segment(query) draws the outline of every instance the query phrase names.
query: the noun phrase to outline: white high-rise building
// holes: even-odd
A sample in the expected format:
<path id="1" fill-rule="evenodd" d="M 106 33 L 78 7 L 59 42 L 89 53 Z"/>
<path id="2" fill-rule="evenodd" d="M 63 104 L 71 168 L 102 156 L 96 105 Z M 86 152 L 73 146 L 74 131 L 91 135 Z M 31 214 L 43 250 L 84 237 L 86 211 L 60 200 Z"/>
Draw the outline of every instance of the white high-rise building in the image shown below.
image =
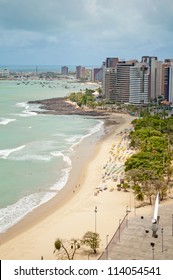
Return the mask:
<path id="1" fill-rule="evenodd" d="M 168 101 L 172 103 L 173 103 L 173 66 L 172 66 L 170 67 L 169 68 L 169 94 Z"/>
<path id="2" fill-rule="evenodd" d="M 135 104 L 148 103 L 149 101 L 148 91 L 149 79 L 149 69 L 143 65 L 139 63 L 135 66 L 131 66 L 130 69 L 130 86 L 129 103 Z"/>

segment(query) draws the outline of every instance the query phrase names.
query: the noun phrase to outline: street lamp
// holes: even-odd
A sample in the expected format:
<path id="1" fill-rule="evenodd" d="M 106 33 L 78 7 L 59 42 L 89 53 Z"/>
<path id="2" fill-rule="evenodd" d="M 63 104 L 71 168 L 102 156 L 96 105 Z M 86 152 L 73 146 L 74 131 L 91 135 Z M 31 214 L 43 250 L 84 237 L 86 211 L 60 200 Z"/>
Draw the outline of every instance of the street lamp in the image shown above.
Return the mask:
<path id="1" fill-rule="evenodd" d="M 97 232 L 96 229 L 96 228 L 97 222 L 96 224 L 97 220 L 96 222 L 96 217 L 98 210 L 96 205 L 94 210 L 95 214 L 95 234 Z"/>
<path id="2" fill-rule="evenodd" d="M 162 227 L 161 231 L 162 235 L 162 253 L 164 251 L 163 246 L 163 235 L 164 229 Z"/>
<path id="3" fill-rule="evenodd" d="M 128 227 L 128 214 L 132 211 L 128 210 L 128 206 L 126 206 L 126 227 Z"/>

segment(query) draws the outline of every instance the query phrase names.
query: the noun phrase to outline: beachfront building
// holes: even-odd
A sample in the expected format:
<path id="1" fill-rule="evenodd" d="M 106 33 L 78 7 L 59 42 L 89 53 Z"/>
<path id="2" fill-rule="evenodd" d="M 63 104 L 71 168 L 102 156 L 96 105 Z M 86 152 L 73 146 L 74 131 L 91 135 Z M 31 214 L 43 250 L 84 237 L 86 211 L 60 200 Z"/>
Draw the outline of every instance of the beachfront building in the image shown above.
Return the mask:
<path id="1" fill-rule="evenodd" d="M 121 61 L 117 58 L 107 58 L 102 67 L 103 78 L 102 79 L 103 91 L 103 95 L 108 101 L 121 103 L 122 104 L 126 103 L 137 104 L 143 104 L 158 100 L 158 97 L 163 96 L 168 102 L 173 102 L 173 59 L 165 59 L 164 63 L 160 61 L 154 56 L 143 56 L 140 63 L 135 60 L 125 61 Z"/>
<path id="2" fill-rule="evenodd" d="M 162 66 L 163 62 L 162 61 L 158 61 L 157 57 L 153 56 L 143 56 L 142 59 L 142 63 L 146 63 L 144 64 L 149 68 L 150 72 L 149 77 L 149 93 L 148 91 L 149 97 L 149 101 L 157 100 L 158 96 L 162 95 Z"/>
<path id="3" fill-rule="evenodd" d="M 68 74 L 68 67 L 66 66 L 62 66 L 61 69 L 61 74 L 65 76 L 68 76 L 69 72 Z"/>
<path id="4" fill-rule="evenodd" d="M 148 95 L 149 77 L 149 70 L 146 66 L 141 63 L 139 63 L 134 66 L 131 66 L 130 69 L 130 86 L 129 103 L 134 104 L 144 104 L 149 102 Z"/>
<path id="5" fill-rule="evenodd" d="M 173 103 L 173 66 L 170 66 L 169 69 L 169 94 L 168 101 L 172 103 Z"/>
<path id="6" fill-rule="evenodd" d="M 113 81 L 113 77 L 115 77 L 114 68 L 115 70 L 119 60 L 117 57 L 107 57 L 105 61 L 102 64 L 102 72 L 101 70 L 102 78 L 102 93 L 103 97 L 104 97 L 109 100 L 115 99 L 116 101 L 116 97 L 113 97 L 113 92 L 115 92 L 114 87 L 116 83 L 116 81 Z M 108 83 L 111 82 L 111 85 Z"/>
<path id="7" fill-rule="evenodd" d="M 125 103 L 129 103 L 130 91 L 130 67 L 134 65 L 133 63 L 127 63 L 124 61 L 119 63 L 118 62 L 117 69 L 117 88 L 116 90 L 119 97 L 119 99 L 122 104 Z"/>
<path id="8" fill-rule="evenodd" d="M 170 102 L 173 102 L 172 84 L 173 82 L 172 70 L 173 66 L 173 59 L 165 59 L 163 64 L 162 65 L 162 94 L 164 98 L 165 99 Z"/>
<path id="9" fill-rule="evenodd" d="M 105 98 L 110 101 L 117 102 L 119 102 L 119 96 L 117 92 L 117 69 L 115 68 L 106 68 L 105 71 Z"/>

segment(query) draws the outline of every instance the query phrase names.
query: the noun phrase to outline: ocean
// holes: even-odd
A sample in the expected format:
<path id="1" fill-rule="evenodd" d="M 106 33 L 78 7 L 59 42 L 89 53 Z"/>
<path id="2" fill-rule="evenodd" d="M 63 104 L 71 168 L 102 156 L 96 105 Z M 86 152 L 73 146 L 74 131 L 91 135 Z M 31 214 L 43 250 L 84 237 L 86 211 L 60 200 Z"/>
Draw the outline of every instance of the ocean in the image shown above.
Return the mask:
<path id="1" fill-rule="evenodd" d="M 94 118 L 85 116 L 51 115 L 41 114 L 41 109 L 36 105 L 27 103 L 28 101 L 56 97 L 61 97 L 66 96 L 71 92 L 78 91 L 86 88 L 86 85 L 73 82 L 67 80 L 47 81 L 32 80 L 30 81 L 0 81 L 0 233 L 4 232 L 13 225 L 15 224 L 35 208 L 49 200 L 57 194 L 59 190 L 63 188 L 68 179 L 72 165 L 71 159 L 75 151 L 74 147 L 87 137 L 91 137 L 95 134 L 98 138 L 104 133 L 103 122 Z M 87 88 L 94 88 L 93 84 Z"/>

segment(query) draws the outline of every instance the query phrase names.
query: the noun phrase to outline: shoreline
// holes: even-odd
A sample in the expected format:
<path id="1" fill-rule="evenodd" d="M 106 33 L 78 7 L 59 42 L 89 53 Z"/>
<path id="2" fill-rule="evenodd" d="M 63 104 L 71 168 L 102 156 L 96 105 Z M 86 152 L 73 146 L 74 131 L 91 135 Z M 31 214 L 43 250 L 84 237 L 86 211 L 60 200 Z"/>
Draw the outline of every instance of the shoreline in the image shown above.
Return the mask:
<path id="1" fill-rule="evenodd" d="M 53 254 L 53 246 L 55 239 L 59 237 L 67 239 L 76 238 L 82 238 L 83 234 L 89 230 L 94 231 L 94 207 L 98 206 L 98 229 L 101 239 L 101 251 L 105 246 L 105 235 L 112 236 L 116 229 L 119 221 L 125 214 L 125 210 L 129 202 L 129 194 L 115 191 L 113 194 L 107 191 L 96 196 L 94 196 L 95 189 L 100 183 L 102 179 L 102 169 L 104 164 L 108 160 L 112 142 L 115 138 L 115 134 L 126 128 L 129 128 L 132 117 L 122 114 L 112 114 L 109 119 L 106 134 L 95 143 L 92 135 L 91 139 L 84 139 L 82 145 L 77 146 L 73 161 L 73 166 L 66 186 L 52 199 L 30 213 L 21 221 L 10 229 L 5 233 L 0 235 L 1 240 L 0 253 L 1 259 L 39 259 L 43 255 L 45 259 L 57 259 Z M 89 150 L 84 147 L 89 145 Z M 77 186 L 74 193 L 74 186 Z M 116 121 L 116 125 L 112 123 Z M 77 156 L 81 153 L 81 157 Z"/>
<path id="2" fill-rule="evenodd" d="M 74 145 L 73 149 L 74 151 L 71 157 L 72 165 L 69 175 L 68 179 L 63 188 L 58 191 L 57 192 L 54 197 L 39 206 L 35 208 L 30 212 L 29 212 L 15 224 L 14 224 L 4 232 L 0 232 L 0 246 L 2 242 L 6 242 L 10 239 L 14 237 L 19 233 L 27 229 L 32 225 L 37 223 L 39 220 L 48 215 L 57 208 L 57 202 L 59 208 L 67 201 L 71 198 L 71 193 L 73 192 L 76 182 L 80 181 L 80 177 L 77 173 L 85 166 L 90 159 L 92 159 L 92 153 L 99 142 L 104 137 L 106 137 L 105 132 L 101 136 L 97 135 L 103 132 L 99 131 L 95 133 L 86 137 L 81 141 Z M 86 152 L 84 148 L 85 145 L 90 145 L 90 149 Z M 82 152 L 82 157 L 80 158 L 77 154 Z M 78 165 L 78 170 L 75 171 L 75 166 Z M 105 124 L 103 124 L 102 130 L 106 130 L 104 129 Z M 103 121 L 105 120 L 101 119 Z M 34 217 L 34 222 L 33 220 Z"/>
<path id="3" fill-rule="evenodd" d="M 62 115 L 80 115 L 84 116 L 101 117 L 107 117 L 111 114 L 106 111 L 107 110 L 102 110 L 85 108 L 77 106 L 77 105 L 69 100 L 65 97 L 59 97 L 55 98 L 45 99 L 42 100 L 28 101 L 28 104 L 35 104 L 40 105 L 40 108 L 46 111 L 41 111 L 41 114 L 45 114 Z"/>

